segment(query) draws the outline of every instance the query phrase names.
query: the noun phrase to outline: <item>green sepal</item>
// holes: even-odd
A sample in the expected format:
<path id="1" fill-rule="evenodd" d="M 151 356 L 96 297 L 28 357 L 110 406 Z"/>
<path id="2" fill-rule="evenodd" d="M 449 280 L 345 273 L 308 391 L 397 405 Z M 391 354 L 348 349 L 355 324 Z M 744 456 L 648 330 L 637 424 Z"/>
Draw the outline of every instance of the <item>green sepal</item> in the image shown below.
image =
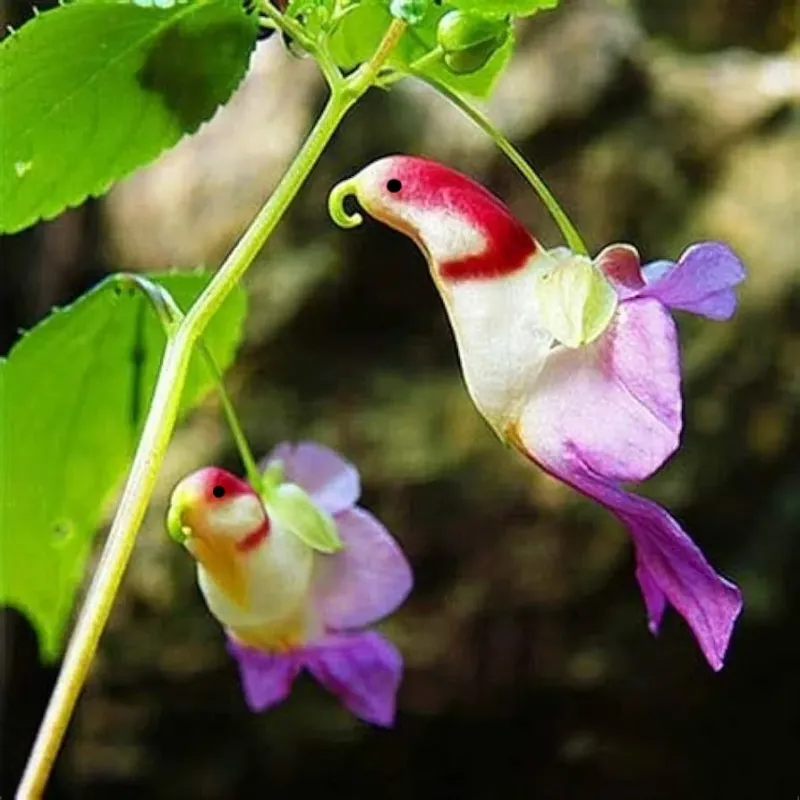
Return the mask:
<path id="1" fill-rule="evenodd" d="M 285 479 L 285 471 L 283 462 L 280 460 L 274 460 L 269 463 L 262 473 L 261 480 L 261 493 L 265 498 L 272 497 L 272 493 L 279 488 Z"/>
<path id="2" fill-rule="evenodd" d="M 534 300 L 538 306 L 538 316 L 542 326 L 549 330 L 558 341 L 570 348 L 577 348 L 589 344 L 598 338 L 607 328 L 612 320 L 618 304 L 618 297 L 612 285 L 597 267 L 586 257 L 578 255 L 564 249 L 550 252 L 553 261 L 540 269 L 536 277 Z"/>
<path id="3" fill-rule="evenodd" d="M 330 554 L 343 549 L 343 544 L 339 536 L 336 524 L 331 515 L 321 510 L 304 490 L 292 483 L 283 483 L 279 485 L 268 485 L 268 478 L 265 472 L 263 499 L 270 517 L 284 526 L 308 546 L 319 552 Z"/>

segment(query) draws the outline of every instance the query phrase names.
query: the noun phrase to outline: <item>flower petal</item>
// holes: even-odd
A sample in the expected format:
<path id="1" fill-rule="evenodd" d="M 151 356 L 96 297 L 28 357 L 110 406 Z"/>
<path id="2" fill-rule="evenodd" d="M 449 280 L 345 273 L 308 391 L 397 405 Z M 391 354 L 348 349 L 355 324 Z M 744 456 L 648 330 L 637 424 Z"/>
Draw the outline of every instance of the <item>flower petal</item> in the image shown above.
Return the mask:
<path id="1" fill-rule="evenodd" d="M 675 325 L 668 311 L 656 300 L 638 298 L 621 303 L 612 327 L 593 345 L 576 350 L 555 349 L 540 375 L 534 392 L 522 412 L 519 427 L 515 432 L 527 452 L 560 454 L 567 446 L 574 447 L 588 466 L 597 473 L 619 480 L 642 480 L 659 468 L 678 446 L 681 423 L 680 375 Z"/>
<path id="2" fill-rule="evenodd" d="M 653 578 L 649 570 L 641 559 L 637 557 L 636 577 L 639 584 L 648 615 L 648 627 L 651 633 L 655 635 L 659 632 L 664 613 L 666 609 L 667 598 Z"/>
<path id="3" fill-rule="evenodd" d="M 621 299 L 637 294 L 646 285 L 642 275 L 639 253 L 634 246 L 626 244 L 613 244 L 603 249 L 595 259 L 594 263 L 605 275 L 616 289 Z"/>
<path id="4" fill-rule="evenodd" d="M 237 662 L 247 704 L 252 711 L 259 712 L 279 704 L 289 695 L 294 680 L 301 669 L 301 665 L 293 653 L 286 654 L 270 653 L 240 644 L 229 637 L 227 645 L 228 651 Z"/>
<path id="5" fill-rule="evenodd" d="M 330 514 L 334 514 L 352 507 L 357 501 L 360 495 L 360 481 L 357 469 L 331 449 L 311 442 L 301 442 L 296 444 L 284 443 L 277 446 L 262 462 L 261 467 L 266 467 L 269 463 L 279 460 L 283 462 L 286 480 L 295 483 L 308 492 L 319 506 Z"/>
<path id="6" fill-rule="evenodd" d="M 561 464 L 542 462 L 546 469 L 585 495 L 605 506 L 626 526 L 634 541 L 637 557 L 637 575 L 647 608 L 651 633 L 656 633 L 659 627 L 666 599 L 683 616 L 693 632 L 708 662 L 714 670 L 721 670 L 736 620 L 742 609 L 741 592 L 737 587 L 714 571 L 700 550 L 667 511 L 652 501 L 626 492 L 612 481 L 592 473 L 573 450 L 562 455 Z"/>
<path id="7" fill-rule="evenodd" d="M 396 696 L 402 677 L 403 665 L 401 656 L 392 643 L 376 632 L 368 631 L 355 633 L 330 635 L 312 647 L 304 648 L 302 661 L 312 674 L 330 691 L 340 698 L 347 709 L 359 718 L 376 725 L 391 727 L 394 723 L 396 708 Z"/>
<path id="8" fill-rule="evenodd" d="M 335 518 L 345 549 L 329 556 L 321 557 L 314 578 L 314 601 L 323 624 L 331 630 L 361 627 L 372 623 L 394 611 L 408 595 L 412 587 L 413 578 L 410 566 L 399 546 L 383 525 L 369 512 L 357 507 L 340 513 Z"/>
<path id="9" fill-rule="evenodd" d="M 641 291 L 640 296 L 655 297 L 667 306 L 701 315 L 716 320 L 730 319 L 736 309 L 737 298 L 733 287 L 745 279 L 744 266 L 736 255 L 726 244 L 715 242 L 694 244 L 683 253 L 677 264 L 661 261 L 645 266 L 643 272 L 647 286 Z"/>

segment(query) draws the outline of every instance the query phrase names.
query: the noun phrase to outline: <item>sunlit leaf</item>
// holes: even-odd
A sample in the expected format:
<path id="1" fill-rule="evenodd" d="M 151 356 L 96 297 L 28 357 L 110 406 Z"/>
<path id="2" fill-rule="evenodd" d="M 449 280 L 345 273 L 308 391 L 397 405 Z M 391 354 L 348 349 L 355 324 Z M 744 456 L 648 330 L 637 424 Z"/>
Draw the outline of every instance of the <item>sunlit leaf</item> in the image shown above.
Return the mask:
<path id="1" fill-rule="evenodd" d="M 450 5 L 465 11 L 475 12 L 487 16 L 502 16 L 506 15 L 521 16 L 527 16 L 542 10 L 549 10 L 554 8 L 559 4 L 559 0 L 450 0 Z"/>
<path id="2" fill-rule="evenodd" d="M 240 0 L 197 0 L 151 4 L 95 0 L 67 4 L 38 15 L 0 44 L 0 155 L 0 231 L 11 232 L 51 217 L 91 196 L 102 194 L 116 180 L 149 161 L 210 118 L 230 96 L 244 75 L 257 34 L 257 16 L 246 13 Z"/>
<path id="3" fill-rule="evenodd" d="M 95 534 L 126 473 L 148 407 L 165 342 L 164 334 L 145 298 L 112 278 L 105 281 L 67 308 L 55 311 L 18 341 L 6 360 L 0 360 L 0 603 L 14 606 L 27 615 L 37 632 L 43 657 L 51 660 L 58 655 Z M 230 364 L 241 336 L 246 307 L 245 292 L 236 289 L 213 320 L 203 336 L 221 369 Z M 207 272 L 150 276 L 167 288 L 185 309 L 209 281 Z M 198 403 L 213 385 L 202 358 L 193 356 L 182 404 L 182 413 Z"/>

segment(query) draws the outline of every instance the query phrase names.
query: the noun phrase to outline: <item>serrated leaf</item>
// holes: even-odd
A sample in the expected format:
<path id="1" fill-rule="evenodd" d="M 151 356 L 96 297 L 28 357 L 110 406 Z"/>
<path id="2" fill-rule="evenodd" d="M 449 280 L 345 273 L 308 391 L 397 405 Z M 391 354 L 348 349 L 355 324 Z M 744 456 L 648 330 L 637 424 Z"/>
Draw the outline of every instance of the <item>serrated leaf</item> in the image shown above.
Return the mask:
<path id="1" fill-rule="evenodd" d="M 67 308 L 54 312 L 17 342 L 6 360 L 0 360 L 0 603 L 16 607 L 28 617 L 36 629 L 43 657 L 49 661 L 57 657 L 91 548 L 93 537 L 126 473 L 145 417 L 166 338 L 144 297 L 110 277 Z M 230 364 L 241 336 L 246 307 L 245 293 L 237 288 L 214 318 L 203 336 L 221 370 Z M 166 287 L 182 307 L 186 309 L 210 279 L 209 273 L 192 273 L 149 276 Z M 199 354 L 192 358 L 181 408 L 183 414 L 209 392 L 213 383 Z"/>
<path id="2" fill-rule="evenodd" d="M 227 101 L 245 73 L 258 30 L 256 15 L 244 12 L 241 0 L 200 0 L 160 3 L 161 7 L 106 0 L 66 4 L 38 15 L 0 44 L 0 106 L 3 120 L 0 129 L 0 231 L 14 232 L 106 191 L 113 182 L 151 160 L 208 119 Z"/>
<path id="3" fill-rule="evenodd" d="M 459 9 L 479 14 L 488 17 L 498 17 L 508 15 L 521 17 L 531 15 L 541 10 L 548 10 L 557 7 L 559 0 L 450 0 L 451 5 Z"/>
<path id="4" fill-rule="evenodd" d="M 317 551 L 324 553 L 331 553 L 341 550 L 343 546 L 335 523 L 331 516 L 318 508 L 310 496 L 301 487 L 291 483 L 285 483 L 267 490 L 264 497 L 266 507 L 271 517 L 278 521 L 308 546 Z"/>

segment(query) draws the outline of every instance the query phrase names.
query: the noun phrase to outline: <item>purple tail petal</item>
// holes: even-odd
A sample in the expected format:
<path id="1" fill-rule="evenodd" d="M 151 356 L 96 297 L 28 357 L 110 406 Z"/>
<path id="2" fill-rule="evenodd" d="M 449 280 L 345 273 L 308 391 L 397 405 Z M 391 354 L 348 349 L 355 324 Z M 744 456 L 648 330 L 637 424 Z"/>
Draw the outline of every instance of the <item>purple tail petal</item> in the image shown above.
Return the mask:
<path id="1" fill-rule="evenodd" d="M 280 703 L 289 695 L 294 681 L 302 666 L 295 653 L 284 654 L 270 653 L 242 645 L 232 639 L 228 639 L 227 650 L 237 662 L 244 692 L 248 707 L 255 712 L 263 711 Z"/>
<path id="2" fill-rule="evenodd" d="M 647 609 L 650 631 L 658 632 L 666 600 L 685 618 L 711 667 L 717 671 L 722 668 L 735 623 L 742 609 L 742 598 L 740 589 L 714 571 L 700 550 L 667 511 L 651 500 L 628 493 L 612 482 L 597 476 L 581 465 L 576 468 L 571 463 L 569 471 L 558 470 L 555 475 L 606 507 L 626 526 L 634 541 L 637 557 L 637 576 Z"/>
<path id="3" fill-rule="evenodd" d="M 730 319 L 736 309 L 737 298 L 733 287 L 745 279 L 745 270 L 740 260 L 728 246 L 717 242 L 706 242 L 693 245 L 684 252 L 676 265 L 670 262 L 655 262 L 644 267 L 643 272 L 647 285 L 638 295 L 653 297 L 670 307 L 704 316 L 716 320 Z"/>
<path id="4" fill-rule="evenodd" d="M 376 632 L 367 631 L 355 633 L 331 634 L 322 641 L 304 650 L 304 664 L 325 687 L 338 696 L 349 711 L 361 719 L 379 726 L 390 727 L 394 724 L 396 705 L 396 696 L 402 677 L 402 658 L 393 644 Z"/>

